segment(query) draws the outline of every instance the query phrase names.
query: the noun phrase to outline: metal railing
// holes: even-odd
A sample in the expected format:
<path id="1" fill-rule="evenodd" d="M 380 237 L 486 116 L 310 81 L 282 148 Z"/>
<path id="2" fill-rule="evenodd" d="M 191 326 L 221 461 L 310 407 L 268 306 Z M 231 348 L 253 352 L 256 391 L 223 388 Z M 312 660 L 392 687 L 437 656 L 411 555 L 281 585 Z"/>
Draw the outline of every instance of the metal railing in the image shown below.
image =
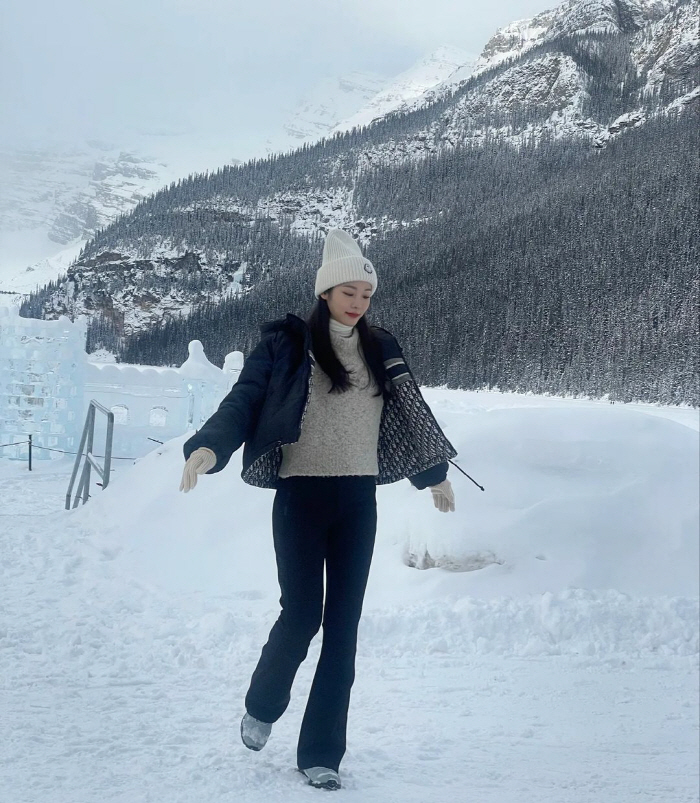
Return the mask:
<path id="1" fill-rule="evenodd" d="M 88 501 L 89 494 L 91 467 L 97 471 L 102 480 L 102 489 L 106 488 L 109 483 L 111 467 L 114 420 L 114 413 L 93 399 L 90 403 L 68 490 L 66 495 L 65 510 L 71 510 L 71 497 L 73 488 L 80 466 L 81 458 L 86 457 L 72 507 L 77 508 L 81 496 L 84 504 Z M 104 467 L 98 463 L 96 457 L 92 454 L 93 446 L 95 422 L 95 414 L 97 410 L 105 414 L 107 418 L 107 425 L 104 455 Z"/>

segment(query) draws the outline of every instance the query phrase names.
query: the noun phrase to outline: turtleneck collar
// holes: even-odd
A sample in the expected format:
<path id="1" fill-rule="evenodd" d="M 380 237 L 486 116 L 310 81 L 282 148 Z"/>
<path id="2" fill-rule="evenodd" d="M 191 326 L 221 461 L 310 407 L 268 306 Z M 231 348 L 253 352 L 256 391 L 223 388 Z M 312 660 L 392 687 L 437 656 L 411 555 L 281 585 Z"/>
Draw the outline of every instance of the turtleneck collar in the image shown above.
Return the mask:
<path id="1" fill-rule="evenodd" d="M 354 326 L 345 325 L 331 317 L 329 321 L 329 331 L 331 335 L 335 335 L 344 338 L 351 338 L 355 334 L 356 334 Z"/>

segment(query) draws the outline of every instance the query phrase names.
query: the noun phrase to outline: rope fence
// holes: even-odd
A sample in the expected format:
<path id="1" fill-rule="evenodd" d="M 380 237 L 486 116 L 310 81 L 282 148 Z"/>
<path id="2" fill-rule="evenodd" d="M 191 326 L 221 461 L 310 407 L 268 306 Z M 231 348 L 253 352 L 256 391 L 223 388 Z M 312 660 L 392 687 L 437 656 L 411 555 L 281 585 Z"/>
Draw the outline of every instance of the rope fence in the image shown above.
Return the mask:
<path id="1" fill-rule="evenodd" d="M 56 452 L 64 454 L 77 455 L 77 452 L 73 452 L 61 450 L 38 446 L 34 444 L 33 448 L 52 452 Z M 111 459 L 114 460 L 118 459 L 123 460 L 135 460 L 140 458 L 132 457 L 118 457 L 112 456 Z M 106 455 L 93 455 L 93 457 L 98 458 L 104 458 Z"/>
<path id="2" fill-rule="evenodd" d="M 39 446 L 28 439 L 28 441 L 14 442 L 12 443 L 0 444 L 0 448 L 31 443 L 33 449 L 41 449 L 45 451 L 55 452 L 64 454 L 75 455 L 79 453 Z M 128 457 L 112 456 L 111 460 L 135 460 L 140 458 L 134 457 Z M 163 442 L 149 437 L 148 439 L 162 445 Z M 97 458 L 104 458 L 106 455 L 92 455 Z"/>
<path id="3" fill-rule="evenodd" d="M 32 452 L 34 449 L 75 456 L 79 453 L 70 451 L 40 446 L 34 443 L 30 436 L 30 439 L 26 441 L 14 442 L 10 443 L 0 444 L 0 449 L 6 447 L 29 444 L 29 470 L 32 471 Z M 111 460 L 122 460 L 133 461 L 140 458 L 135 457 L 111 456 Z M 92 455 L 96 458 L 104 459 L 106 455 Z M 152 438 L 147 438 L 161 444 L 162 442 Z"/>

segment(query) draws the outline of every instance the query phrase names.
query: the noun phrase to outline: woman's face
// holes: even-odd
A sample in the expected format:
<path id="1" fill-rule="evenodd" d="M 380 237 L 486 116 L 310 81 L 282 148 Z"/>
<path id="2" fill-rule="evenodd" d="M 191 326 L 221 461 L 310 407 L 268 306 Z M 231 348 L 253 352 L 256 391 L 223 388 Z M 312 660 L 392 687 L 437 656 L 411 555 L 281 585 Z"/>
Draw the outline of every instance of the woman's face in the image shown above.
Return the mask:
<path id="1" fill-rule="evenodd" d="M 366 313 L 370 305 L 371 287 L 370 282 L 356 281 L 337 285 L 321 295 L 327 302 L 329 309 L 332 318 L 341 323 L 352 326 Z"/>

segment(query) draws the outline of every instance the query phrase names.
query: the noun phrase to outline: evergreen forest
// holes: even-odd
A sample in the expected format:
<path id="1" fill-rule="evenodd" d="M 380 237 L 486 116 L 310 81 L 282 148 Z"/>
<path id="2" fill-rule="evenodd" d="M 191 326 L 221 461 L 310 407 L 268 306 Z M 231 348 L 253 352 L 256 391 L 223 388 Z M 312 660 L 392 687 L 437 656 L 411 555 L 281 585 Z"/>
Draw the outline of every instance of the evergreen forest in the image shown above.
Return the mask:
<path id="1" fill-rule="evenodd" d="M 700 263 L 697 192 L 698 116 L 696 111 L 673 119 L 659 118 L 613 142 L 604 151 L 582 149 L 579 142 L 544 142 L 517 149 L 456 147 L 421 161 L 363 173 L 354 192 L 359 217 L 380 218 L 387 212 L 405 222 L 373 239 L 366 252 L 377 268 L 379 284 L 367 318 L 397 335 L 421 383 L 468 389 L 482 388 L 640 400 L 698 404 L 698 267 Z M 268 228 L 267 262 L 275 266 L 241 296 L 203 304 L 190 315 L 126 339 L 118 345 L 121 360 L 149 364 L 179 364 L 186 358 L 188 341 L 200 339 L 210 360 L 221 365 L 225 354 L 235 349 L 248 353 L 257 341 L 259 324 L 291 312 L 305 316 L 313 302 L 313 280 L 321 259 L 322 241 L 307 242 L 296 258 L 274 257 L 273 246 L 300 239 L 282 225 Z M 102 339 L 96 322 L 91 337 Z"/>
<path id="2" fill-rule="evenodd" d="M 312 306 L 315 272 L 320 264 L 324 234 L 338 209 L 352 214 L 347 228 L 364 243 L 380 280 L 367 320 L 395 333 L 420 383 L 430 386 L 576 395 L 677 404 L 700 404 L 698 340 L 698 167 L 700 112 L 697 97 L 680 110 L 659 113 L 659 108 L 694 88 L 696 75 L 668 75 L 654 96 L 640 94 L 644 80 L 630 59 L 630 34 L 564 37 L 529 51 L 517 64 L 547 57 L 570 59 L 588 78 L 587 114 L 608 125 L 630 110 L 644 117 L 602 145 L 578 136 L 557 136 L 544 124 L 557 109 L 549 105 L 515 105 L 506 110 L 485 100 L 491 82 L 507 74 L 510 62 L 492 68 L 418 111 L 392 114 L 373 124 L 291 152 L 184 178 L 150 197 L 95 236 L 63 279 L 30 296 L 21 314 L 40 317 L 75 312 L 74 300 L 82 294 L 89 312 L 88 351 L 105 346 L 126 362 L 163 365 L 183 363 L 190 340 L 200 339 L 210 360 L 220 366 L 230 350 L 250 351 L 258 340 L 260 324 L 291 312 L 304 316 Z M 165 295 L 192 310 L 184 316 L 171 315 L 152 327 L 130 330 L 114 299 L 131 306 L 157 304 Z M 314 226 L 298 230 L 301 209 Z"/>

